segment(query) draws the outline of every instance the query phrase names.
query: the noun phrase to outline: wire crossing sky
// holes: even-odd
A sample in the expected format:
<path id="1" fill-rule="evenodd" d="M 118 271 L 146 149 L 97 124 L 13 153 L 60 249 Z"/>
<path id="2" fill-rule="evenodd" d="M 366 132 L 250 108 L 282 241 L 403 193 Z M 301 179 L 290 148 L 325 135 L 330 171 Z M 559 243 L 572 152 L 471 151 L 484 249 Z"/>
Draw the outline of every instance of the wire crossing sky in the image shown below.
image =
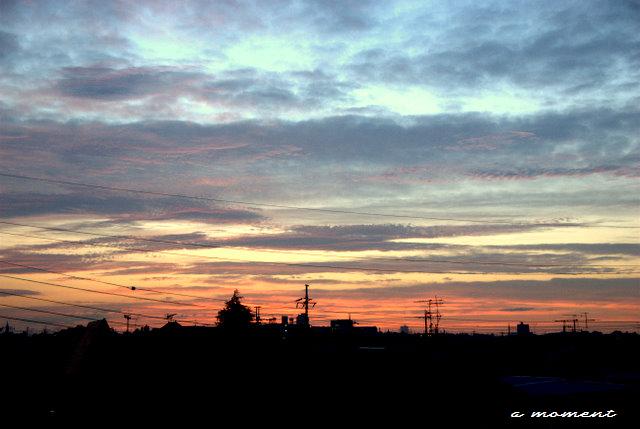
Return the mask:
<path id="1" fill-rule="evenodd" d="M 631 1 L 293 1 L 113 1 L 8 1 L 0 2 L 0 241 L 0 274 L 54 284 L 62 278 L 75 289 L 54 288 L 4 277 L 0 285 L 3 314 L 25 327 L 33 315 L 16 308 L 39 304 L 25 295 L 50 300 L 37 320 L 54 326 L 71 323 L 53 314 L 89 310 L 76 307 L 56 309 L 56 302 L 131 311 L 161 317 L 164 303 L 104 295 L 104 300 L 83 293 L 97 279 L 108 294 L 127 284 L 142 291 L 158 291 L 175 300 L 223 299 L 237 289 L 266 313 L 296 315 L 285 308 L 308 282 L 319 304 L 313 317 L 318 325 L 340 315 L 366 313 L 366 322 L 395 330 L 402 324 L 419 326 L 413 301 L 444 296 L 452 330 L 459 316 L 476 315 L 480 320 L 548 322 L 583 310 L 602 320 L 635 320 L 640 304 L 640 118 L 640 8 Z M 215 322 L 215 311 L 192 315 L 201 323 Z"/>

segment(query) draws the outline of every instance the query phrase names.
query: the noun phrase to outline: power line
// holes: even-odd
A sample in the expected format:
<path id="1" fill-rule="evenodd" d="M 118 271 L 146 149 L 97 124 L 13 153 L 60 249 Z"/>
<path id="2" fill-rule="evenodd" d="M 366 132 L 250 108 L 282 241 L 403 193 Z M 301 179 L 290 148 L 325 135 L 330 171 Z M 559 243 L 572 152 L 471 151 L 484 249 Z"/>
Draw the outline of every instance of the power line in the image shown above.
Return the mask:
<path id="1" fill-rule="evenodd" d="M 264 207 L 316 212 L 339 214 L 350 214 L 377 217 L 430 220 L 491 224 L 499 224 L 522 225 L 525 223 L 515 223 L 510 221 L 469 219 L 460 218 L 434 217 L 412 215 L 392 214 L 347 210 L 285 205 L 279 204 L 254 202 L 243 200 L 235 200 L 201 196 L 153 191 L 111 186 L 91 184 L 75 181 L 59 180 L 23 175 L 4 173 L 0 172 L 0 176 L 9 178 L 80 187 L 113 191 L 143 194 L 168 197 L 199 200 L 256 207 Z M 552 226 L 589 227 L 637 228 L 640 227 L 626 226 L 588 225 L 566 224 L 567 225 L 555 224 Z"/>
<path id="2" fill-rule="evenodd" d="M 72 303 L 10 292 L 0 290 L 0 294 L 40 301 L 105 312 L 110 312 L 125 315 L 129 315 L 147 318 L 165 320 L 167 317 L 146 314 L 135 312 L 124 311 L 101 307 Z M 520 320 L 516 318 L 508 319 L 490 319 L 467 317 L 447 317 L 447 320 L 464 323 L 464 322 L 477 323 L 479 322 L 491 324 L 491 326 L 500 325 L 507 322 Z M 593 320 L 592 323 L 602 325 L 624 326 L 636 324 L 640 322 L 633 320 Z M 319 312 L 326 315 L 335 314 L 367 314 L 367 312 L 361 312 L 349 310 L 341 311 L 321 310 Z M 179 322 L 192 323 L 196 325 L 213 326 L 213 325 L 192 320 L 180 318 Z M 546 321 L 537 321 L 536 324 L 551 325 L 556 322 Z M 278 307 L 267 306 L 276 310 Z M 282 309 L 289 309 L 289 307 L 282 307 Z M 266 315 L 273 315 L 271 312 Z"/>
<path id="3" fill-rule="evenodd" d="M 165 240 L 126 235 L 114 235 L 67 228 L 55 227 L 48 227 L 37 225 L 6 221 L 0 221 L 0 224 L 2 224 L 40 229 L 49 231 L 74 233 L 93 236 L 118 239 L 123 240 L 129 240 L 168 244 L 179 246 L 188 246 L 214 249 L 227 248 L 236 248 L 239 246 L 230 246 L 222 244 L 215 244 L 211 245 L 202 243 Z M 588 264 L 539 264 L 497 261 L 450 260 L 446 259 L 414 258 L 375 258 L 379 261 L 388 261 L 442 263 L 478 265 L 517 266 L 533 268 L 574 267 L 602 267 L 606 268 L 615 267 L 635 267 L 638 265 L 626 264 L 612 264 L 608 265 Z M 270 249 L 260 249 L 259 252 L 266 252 L 290 255 L 293 253 L 284 251 Z M 335 255 L 331 255 L 334 257 L 351 260 L 369 260 L 369 258 Z M 315 254 L 295 251 L 295 255 L 304 254 L 319 256 Z"/>
<path id="4" fill-rule="evenodd" d="M 47 282 L 29 279 L 21 277 L 0 274 L 0 278 L 1 277 L 41 284 L 70 289 L 100 294 L 114 296 L 122 297 L 131 299 L 158 302 L 165 304 L 169 304 L 182 305 L 188 306 L 192 304 L 187 303 L 168 301 L 136 296 L 121 294 L 113 292 L 100 291 L 96 290 L 77 287 L 75 286 L 63 285 L 56 283 Z"/>
<path id="5" fill-rule="evenodd" d="M 43 301 L 84 308 L 94 309 L 99 311 L 112 312 L 123 314 L 129 314 L 143 317 L 158 318 L 162 317 L 130 312 L 125 312 L 97 307 L 94 307 L 57 301 L 0 291 L 0 293 Z M 0 275 L 0 277 L 5 277 L 35 283 L 80 290 L 85 291 L 110 295 L 123 296 L 123 295 L 92 290 L 53 283 L 34 280 L 13 276 Z M 507 322 L 511 319 L 503 319 L 499 320 L 449 317 L 449 320 L 461 322 L 472 322 L 501 323 Z M 601 320 L 594 323 L 603 324 L 612 324 L 615 326 L 625 323 L 634 324 L 638 322 L 634 321 L 625 321 L 617 320 L 607 321 Z M 191 320 L 183 319 L 183 322 L 207 326 L 208 324 Z M 334 313 L 339 314 L 343 314 L 347 311 L 321 311 L 319 312 L 329 314 Z M 136 299 L 143 299 L 139 297 L 124 296 Z M 543 321 L 537 323 L 553 323 Z M 279 308 L 269 306 L 269 308 Z"/>
<path id="6" fill-rule="evenodd" d="M 222 247 L 218 245 L 211 245 L 191 242 L 187 243 L 176 241 L 138 237 L 134 236 L 116 235 L 99 233 L 56 227 L 47 227 L 14 222 L 6 221 L 0 221 L 0 224 L 3 224 L 28 227 L 60 232 L 70 232 L 80 234 L 125 240 L 133 240 L 157 243 L 187 246 L 208 248 L 213 249 Z"/>
<path id="7" fill-rule="evenodd" d="M 26 307 L 16 306 L 0 303 L 0 306 L 10 308 L 41 313 L 65 317 L 74 318 L 92 321 L 96 321 L 101 319 L 99 319 L 84 316 L 74 315 L 52 311 L 45 310 Z M 124 322 L 116 321 L 112 321 L 112 323 L 119 324 L 124 324 Z"/>
<path id="8" fill-rule="evenodd" d="M 4 319 L 11 320 L 20 321 L 28 323 L 33 323 L 53 326 L 65 328 L 74 328 L 71 326 L 57 323 L 53 322 L 47 322 L 29 319 L 17 317 L 8 316 L 0 314 L 0 319 Z"/>
<path id="9" fill-rule="evenodd" d="M 0 290 L 0 294 L 11 296 L 52 303 L 88 309 L 105 312 L 112 312 L 116 313 L 136 315 L 136 316 L 145 317 L 164 319 L 164 317 L 158 316 L 145 315 L 128 312 L 123 312 L 116 310 L 93 306 L 86 305 L 82 304 L 77 304 L 44 298 L 36 297 L 28 295 L 23 294 L 19 294 L 8 292 L 4 290 Z"/>
<path id="10" fill-rule="evenodd" d="M 286 266 L 306 268 L 319 268 L 335 270 L 343 270 L 373 272 L 404 273 L 437 274 L 494 274 L 500 272 L 478 271 L 456 271 L 412 270 L 384 268 L 365 267 L 345 266 L 313 263 L 292 263 L 268 261 L 260 261 L 232 258 L 215 257 L 211 255 L 207 255 L 187 253 L 180 253 L 163 250 L 154 250 L 111 244 L 105 244 L 50 238 L 26 234 L 12 233 L 0 231 L 1 234 L 28 237 L 77 245 L 84 245 L 111 248 L 117 248 L 131 251 L 151 253 L 162 253 L 176 256 L 211 259 L 226 262 L 238 262 L 258 265 L 281 266 Z M 593 274 L 593 272 L 573 272 L 551 271 L 527 271 L 523 272 L 511 272 L 511 274 L 540 274 L 549 272 L 553 274 L 564 275 L 574 275 Z"/>
<path id="11" fill-rule="evenodd" d="M 12 262 L 2 259 L 0 259 L 0 263 L 26 268 L 32 269 L 44 272 L 61 275 L 71 278 L 96 282 L 128 289 L 133 291 L 137 290 L 159 294 L 195 298 L 206 300 L 219 301 L 225 302 L 226 300 L 222 299 L 202 297 L 202 296 L 173 292 L 167 292 L 154 289 L 123 285 L 118 283 L 110 282 L 88 277 L 84 277 L 72 275 L 63 272 L 55 271 L 34 266 Z M 190 305 L 196 306 L 200 306 L 200 305 L 191 303 Z"/>
<path id="12" fill-rule="evenodd" d="M 25 234 L 11 233 L 0 231 L 0 234 L 20 236 L 35 238 L 51 241 L 61 242 L 78 245 L 78 244 L 92 246 L 111 248 L 117 248 L 139 252 L 158 253 L 162 253 L 176 256 L 189 257 L 212 259 L 225 262 L 234 262 L 249 263 L 259 265 L 265 265 L 288 266 L 308 268 L 321 268 L 345 270 L 385 272 L 423 273 L 465 274 L 484 274 L 487 272 L 472 272 L 466 271 L 462 272 L 450 271 L 435 271 L 413 270 L 388 269 L 365 267 L 355 267 L 319 264 L 291 263 L 263 261 L 256 261 L 241 259 L 216 257 L 211 255 L 207 255 L 184 253 L 180 253 L 162 250 L 155 250 L 121 246 L 108 244 L 103 244 L 43 237 Z"/>
<path id="13" fill-rule="evenodd" d="M 165 320 L 165 317 L 146 314 L 135 312 L 127 312 L 119 310 L 87 305 L 72 303 L 27 295 L 14 293 L 0 290 L 0 294 L 24 298 L 28 299 L 74 307 L 94 310 L 98 311 L 107 312 L 140 317 Z M 187 319 L 180 319 L 180 322 L 192 323 L 195 324 L 209 326 L 213 326 L 209 324 Z"/>

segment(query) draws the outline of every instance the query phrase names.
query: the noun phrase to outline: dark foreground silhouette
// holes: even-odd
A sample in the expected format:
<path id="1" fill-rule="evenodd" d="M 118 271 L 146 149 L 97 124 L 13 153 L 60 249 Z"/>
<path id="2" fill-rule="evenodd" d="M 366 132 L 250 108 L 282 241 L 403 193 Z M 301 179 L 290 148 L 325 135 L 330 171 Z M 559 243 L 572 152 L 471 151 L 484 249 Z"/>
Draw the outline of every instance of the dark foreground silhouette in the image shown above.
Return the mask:
<path id="1" fill-rule="evenodd" d="M 311 423 L 334 426 L 345 425 L 403 427 L 429 427 L 437 421 L 444 423 L 466 420 L 474 427 L 517 426 L 544 427 L 622 427 L 637 424 L 640 387 L 640 337 L 636 334 L 563 334 L 536 336 L 441 335 L 427 338 L 417 335 L 385 334 L 370 332 L 332 332 L 328 330 L 291 329 L 284 337 L 282 330 L 265 325 L 239 330 L 180 326 L 172 322 L 162 329 L 124 334 L 113 333 L 104 322 L 93 322 L 89 325 L 46 335 L 0 335 L 0 360 L 3 370 L 3 394 L 0 407 L 4 419 L 74 421 L 89 425 L 126 419 L 162 420 L 169 417 L 190 420 L 196 418 L 216 423 L 232 417 L 247 425 L 271 423 L 296 426 Z M 603 412 L 615 410 L 615 418 L 528 417 L 532 411 L 559 412 Z M 523 418 L 510 417 L 513 412 L 525 414 Z"/>

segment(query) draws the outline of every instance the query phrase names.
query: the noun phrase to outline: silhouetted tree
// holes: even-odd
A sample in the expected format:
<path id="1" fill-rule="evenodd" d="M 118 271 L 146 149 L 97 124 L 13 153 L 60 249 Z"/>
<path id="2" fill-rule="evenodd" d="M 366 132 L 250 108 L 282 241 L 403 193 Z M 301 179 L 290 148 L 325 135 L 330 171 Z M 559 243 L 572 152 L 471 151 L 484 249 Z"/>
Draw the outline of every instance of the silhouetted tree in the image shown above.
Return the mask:
<path id="1" fill-rule="evenodd" d="M 250 308 L 241 303 L 243 297 L 239 295 L 239 292 L 236 288 L 230 300 L 226 302 L 225 307 L 218 312 L 218 326 L 223 328 L 236 330 L 239 329 L 244 329 L 249 327 L 254 316 Z"/>

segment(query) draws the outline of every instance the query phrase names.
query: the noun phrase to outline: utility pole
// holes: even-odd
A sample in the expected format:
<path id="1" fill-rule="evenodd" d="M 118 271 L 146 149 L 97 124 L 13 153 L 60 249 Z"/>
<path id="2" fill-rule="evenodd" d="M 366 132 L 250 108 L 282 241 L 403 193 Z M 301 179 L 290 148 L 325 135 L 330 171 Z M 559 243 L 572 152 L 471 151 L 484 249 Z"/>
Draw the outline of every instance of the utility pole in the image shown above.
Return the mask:
<path id="1" fill-rule="evenodd" d="M 427 300 L 419 300 L 414 302 L 421 303 L 427 303 L 426 307 L 424 310 L 424 316 L 418 316 L 416 317 L 424 320 L 424 335 L 426 336 L 431 335 L 433 328 L 432 318 L 431 305 L 432 300 L 431 299 Z"/>
<path id="2" fill-rule="evenodd" d="M 417 316 L 417 318 L 425 320 L 424 321 L 424 336 L 429 335 L 429 329 L 428 325 L 431 324 L 431 317 L 430 310 L 425 309 L 424 311 L 424 315 L 422 316 Z"/>
<path id="3" fill-rule="evenodd" d="M 308 328 L 310 326 L 309 319 L 309 307 L 313 308 L 317 304 L 313 300 L 309 298 L 309 285 L 305 283 L 305 296 L 296 300 L 296 308 L 304 308 L 304 315 L 298 315 L 298 324 L 304 325 Z M 302 323 L 299 322 L 300 316 L 302 316 L 304 320 L 303 319 Z"/>
<path id="4" fill-rule="evenodd" d="M 131 317 L 132 316 L 128 314 L 124 314 L 124 318 L 126 319 L 126 332 L 129 333 L 130 323 Z"/>
<path id="5" fill-rule="evenodd" d="M 261 306 L 255 306 L 255 320 L 256 324 L 260 324 L 261 323 L 261 319 L 260 312 Z"/>
<path id="6" fill-rule="evenodd" d="M 442 317 L 440 312 L 439 311 L 439 305 L 444 303 L 442 299 L 437 298 L 436 294 L 435 301 L 435 306 L 436 310 L 435 317 L 436 315 L 435 330 L 435 334 L 439 334 L 439 324 L 441 317 Z"/>

